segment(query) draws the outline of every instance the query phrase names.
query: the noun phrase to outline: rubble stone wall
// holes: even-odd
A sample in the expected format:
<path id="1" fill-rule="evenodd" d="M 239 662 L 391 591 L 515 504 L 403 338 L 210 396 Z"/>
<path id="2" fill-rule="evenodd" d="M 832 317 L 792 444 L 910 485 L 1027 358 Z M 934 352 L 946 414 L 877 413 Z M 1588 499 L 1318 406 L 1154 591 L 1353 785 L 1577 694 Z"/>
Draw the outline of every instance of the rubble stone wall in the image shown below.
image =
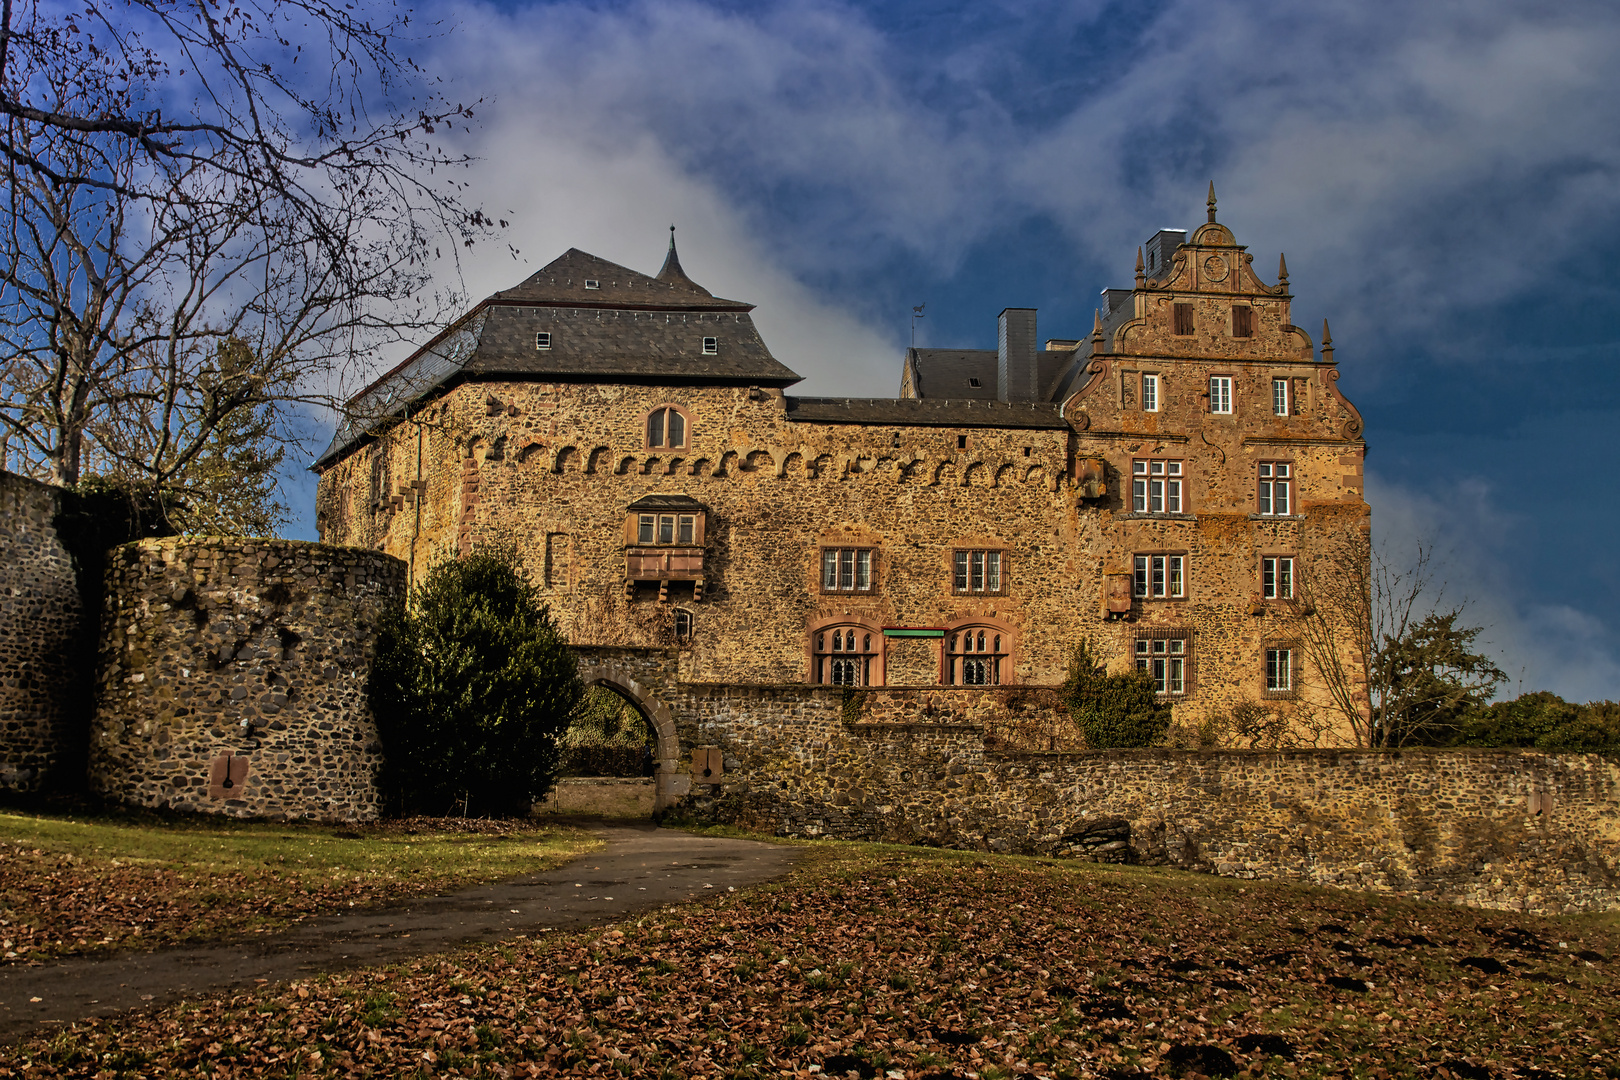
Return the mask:
<path id="1" fill-rule="evenodd" d="M 91 732 L 90 777 L 92 790 L 131 805 L 242 816 L 363 821 L 379 813 L 376 772 L 383 755 L 364 690 L 380 617 L 405 593 L 406 566 L 383 553 L 293 541 L 210 538 L 136 541 L 109 553 L 96 712 Z"/>
<path id="2" fill-rule="evenodd" d="M 84 612 L 72 557 L 58 535 L 56 524 L 65 494 L 58 488 L 0 471 L 0 792 L 28 793 L 81 783 L 83 735 L 90 699 L 85 689 L 94 652 L 83 624 Z"/>

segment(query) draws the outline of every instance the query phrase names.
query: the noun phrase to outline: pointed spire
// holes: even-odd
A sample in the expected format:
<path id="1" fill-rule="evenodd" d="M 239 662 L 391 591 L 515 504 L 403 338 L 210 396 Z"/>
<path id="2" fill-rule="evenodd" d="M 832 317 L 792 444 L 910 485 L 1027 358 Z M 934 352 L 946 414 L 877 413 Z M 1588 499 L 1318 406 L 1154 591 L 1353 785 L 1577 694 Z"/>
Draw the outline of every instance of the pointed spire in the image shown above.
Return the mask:
<path id="1" fill-rule="evenodd" d="M 1212 223 L 1216 221 L 1216 196 L 1212 179 L 1209 185 L 1209 190 L 1207 202 L 1208 221 Z"/>
<path id="2" fill-rule="evenodd" d="M 1285 256 L 1280 253 L 1279 258 L 1279 265 L 1278 276 L 1279 284 L 1287 284 L 1288 280 L 1288 272 L 1286 264 Z"/>
<path id="3" fill-rule="evenodd" d="M 1103 328 L 1099 309 L 1094 309 L 1094 327 L 1092 335 L 1092 339 L 1095 344 L 1101 345 L 1103 338 Z"/>
<path id="4" fill-rule="evenodd" d="M 1330 362 L 1334 348 L 1328 323 L 1328 319 L 1324 318 L 1323 323 L 1323 335 L 1322 344 L 1323 362 Z"/>
<path id="5" fill-rule="evenodd" d="M 1137 256 L 1135 270 L 1135 282 L 1137 287 L 1142 287 L 1145 282 L 1143 249 L 1139 245 Z"/>
<path id="6" fill-rule="evenodd" d="M 670 240 L 665 262 L 656 276 L 656 279 L 676 286 L 684 286 L 706 295 L 712 295 L 688 277 L 681 266 L 675 244 L 675 227 L 672 223 L 670 227 Z"/>

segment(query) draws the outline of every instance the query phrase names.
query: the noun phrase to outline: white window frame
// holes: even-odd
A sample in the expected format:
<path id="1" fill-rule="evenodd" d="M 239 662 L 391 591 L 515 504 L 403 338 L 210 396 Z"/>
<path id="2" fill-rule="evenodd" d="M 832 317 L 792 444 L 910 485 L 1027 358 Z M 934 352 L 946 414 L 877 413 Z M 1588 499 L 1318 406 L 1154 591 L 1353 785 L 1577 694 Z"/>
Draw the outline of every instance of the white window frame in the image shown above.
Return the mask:
<path id="1" fill-rule="evenodd" d="M 1178 554 L 1137 554 L 1135 558 L 1135 568 L 1133 594 L 1138 599 L 1183 599 L 1186 595 L 1186 556 Z"/>
<path id="2" fill-rule="evenodd" d="M 1286 517 L 1291 515 L 1292 503 L 1292 484 L 1293 476 L 1290 462 L 1267 461 L 1258 463 L 1258 515 L 1263 516 Z"/>
<path id="3" fill-rule="evenodd" d="M 998 549 L 964 549 L 953 552 L 953 591 L 958 594 L 999 594 L 1003 592 L 1005 582 L 1004 573 L 1005 565 L 1004 552 Z"/>
<path id="4" fill-rule="evenodd" d="M 595 279 L 585 279 L 584 284 L 585 289 L 590 290 L 596 290 L 600 288 L 599 280 Z"/>
<path id="5" fill-rule="evenodd" d="M 718 337 L 707 336 L 702 339 L 702 351 L 704 355 L 718 355 Z"/>
<path id="6" fill-rule="evenodd" d="M 1190 690 L 1189 666 L 1191 658 L 1190 637 L 1137 638 L 1135 645 L 1135 661 L 1137 669 L 1148 671 L 1154 680 L 1156 694 L 1168 697 L 1184 697 Z"/>
<path id="7" fill-rule="evenodd" d="M 695 543 L 695 514 L 663 514 L 643 513 L 638 515 L 637 542 L 639 546 L 656 546 L 691 545 Z"/>
<path id="8" fill-rule="evenodd" d="M 548 332 L 536 332 L 536 345 L 537 351 L 542 351 L 551 349 L 551 334 Z"/>
<path id="9" fill-rule="evenodd" d="M 1233 413 L 1233 376 L 1210 376 L 1210 413 L 1215 414 L 1229 415 Z"/>
<path id="10" fill-rule="evenodd" d="M 1285 600 L 1294 598 L 1294 558 L 1290 556 L 1263 556 L 1262 561 L 1262 595 L 1265 600 Z"/>
<path id="11" fill-rule="evenodd" d="M 1159 401 L 1160 377 L 1155 374 L 1143 374 L 1141 386 L 1141 407 L 1143 412 L 1159 412 Z"/>
<path id="12" fill-rule="evenodd" d="M 1291 408 L 1289 382 L 1286 378 L 1272 378 L 1272 400 L 1273 414 L 1277 416 L 1287 416 L 1291 414 Z"/>
<path id="13" fill-rule="evenodd" d="M 822 591 L 829 593 L 870 593 L 873 589 L 873 548 L 821 548 L 821 567 Z"/>
<path id="14" fill-rule="evenodd" d="M 1294 649 L 1290 646 L 1278 645 L 1265 647 L 1265 689 L 1268 694 L 1288 694 L 1293 692 L 1295 688 L 1293 656 Z"/>
<path id="15" fill-rule="evenodd" d="M 1132 484 L 1133 512 L 1151 514 L 1178 514 L 1183 512 L 1183 461 L 1174 459 L 1133 459 L 1132 472 Z"/>

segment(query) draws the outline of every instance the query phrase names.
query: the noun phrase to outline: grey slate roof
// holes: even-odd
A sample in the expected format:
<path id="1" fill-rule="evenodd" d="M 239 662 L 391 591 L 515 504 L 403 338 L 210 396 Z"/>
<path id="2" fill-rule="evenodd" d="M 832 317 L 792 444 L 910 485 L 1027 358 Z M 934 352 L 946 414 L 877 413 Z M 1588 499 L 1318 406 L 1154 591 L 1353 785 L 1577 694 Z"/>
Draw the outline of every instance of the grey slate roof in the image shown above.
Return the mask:
<path id="1" fill-rule="evenodd" d="M 419 401 L 461 380 L 498 378 L 787 387 L 801 378 L 772 356 L 751 320 L 752 305 L 711 296 L 682 272 L 672 244 L 660 281 L 573 248 L 515 288 L 494 294 L 400 365 L 371 384 L 352 400 L 331 442 L 311 466 L 318 472 Z M 704 338 L 715 338 L 716 352 L 704 353 Z M 548 348 L 539 348 L 537 336 L 549 334 Z"/>
<path id="2" fill-rule="evenodd" d="M 886 425 L 901 426 L 937 426 L 1027 429 L 1063 429 L 1068 427 L 1057 404 L 1048 402 L 1006 403 L 995 400 L 929 398 L 915 399 L 808 398 L 786 397 L 786 419 L 799 422 Z"/>
<path id="3" fill-rule="evenodd" d="M 628 510 L 632 511 L 649 510 L 707 510 L 704 505 L 686 494 L 650 494 L 642 497 L 629 505 Z"/>
<path id="4" fill-rule="evenodd" d="M 908 351 L 907 361 L 916 373 L 916 391 L 921 398 L 992 400 L 997 398 L 998 351 L 994 350 L 978 350 L 915 348 Z M 1062 369 L 1075 355 L 1072 351 L 1039 349 L 1036 355 L 1038 384 L 1043 387 L 1051 386 Z M 979 386 L 971 385 L 975 379 Z"/>

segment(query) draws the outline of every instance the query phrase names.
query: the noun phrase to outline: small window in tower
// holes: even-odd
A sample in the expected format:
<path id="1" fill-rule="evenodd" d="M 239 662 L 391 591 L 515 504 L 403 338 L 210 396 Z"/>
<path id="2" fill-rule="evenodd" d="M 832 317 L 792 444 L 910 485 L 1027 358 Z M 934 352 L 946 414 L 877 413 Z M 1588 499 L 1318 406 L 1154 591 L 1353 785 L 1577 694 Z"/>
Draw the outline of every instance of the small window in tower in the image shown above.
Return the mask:
<path id="1" fill-rule="evenodd" d="M 717 337 L 704 337 L 702 350 L 704 355 L 716 355 L 718 352 L 718 341 Z"/>
<path id="2" fill-rule="evenodd" d="M 957 435 L 957 449 L 966 449 L 968 444 L 966 435 Z"/>
<path id="3" fill-rule="evenodd" d="M 549 350 L 551 347 L 551 335 L 547 332 L 540 332 L 536 334 L 536 344 L 537 350 Z"/>
<path id="4" fill-rule="evenodd" d="M 600 288 L 600 284 L 598 280 L 594 279 L 586 279 L 584 283 L 586 289 L 591 290 L 595 290 Z"/>
<path id="5" fill-rule="evenodd" d="M 674 613 L 674 631 L 676 639 L 682 642 L 689 641 L 692 636 L 694 619 L 692 613 L 683 609 L 676 609 Z"/>

